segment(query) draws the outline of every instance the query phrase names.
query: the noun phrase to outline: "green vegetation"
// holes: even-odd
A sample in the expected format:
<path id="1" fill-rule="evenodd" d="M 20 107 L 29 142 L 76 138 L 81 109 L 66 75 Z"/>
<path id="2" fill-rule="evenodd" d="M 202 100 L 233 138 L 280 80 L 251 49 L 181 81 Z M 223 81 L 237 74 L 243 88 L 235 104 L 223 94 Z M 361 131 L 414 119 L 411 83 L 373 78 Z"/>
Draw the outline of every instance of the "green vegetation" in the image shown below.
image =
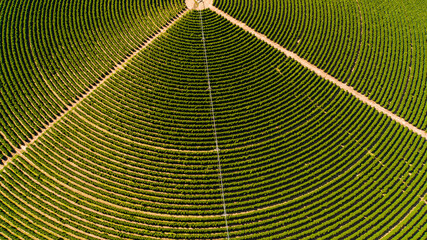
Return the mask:
<path id="1" fill-rule="evenodd" d="M 230 238 L 254 239 L 381 239 L 423 239 L 427 231 L 426 172 L 427 143 L 425 139 L 411 132 L 278 51 L 210 10 L 204 10 L 202 14 L 206 50 L 203 44 L 199 11 L 190 11 L 133 58 L 127 65 L 102 84 L 0 171 L 0 239 L 225 239 L 229 231 Z M 98 26 L 84 31 L 80 20 L 57 16 L 58 21 L 75 21 L 68 30 L 62 27 L 55 35 L 58 39 L 44 40 L 38 35 L 29 34 L 37 46 L 36 55 L 31 55 L 32 49 L 15 56 L 20 65 L 12 61 L 1 65 L 2 73 L 28 72 L 22 80 L 4 74 L 2 85 L 10 94 L 3 97 L 4 116 L 2 133 L 18 147 L 34 135 L 74 100 L 105 76 L 117 64 L 184 8 L 180 2 L 134 1 L 119 6 L 113 1 L 83 3 L 88 7 L 51 1 L 53 7 L 42 10 L 58 12 L 69 10 L 70 15 L 85 12 L 89 26 Z M 353 64 L 359 72 L 360 64 L 356 62 L 360 28 L 356 27 L 350 35 L 358 39 L 353 42 L 328 40 L 322 44 L 342 44 L 343 54 L 330 54 L 339 47 L 322 48 L 316 45 L 311 49 L 307 39 L 291 49 L 317 64 L 352 82 L 357 74 L 348 69 Z M 271 11 L 260 5 L 255 7 L 253 27 L 266 26 L 268 30 L 258 29 L 268 35 L 285 26 L 291 28 L 283 32 L 296 32 L 289 24 L 264 24 L 271 16 L 261 13 Z M 346 3 L 341 13 L 348 23 L 358 27 L 357 2 Z M 207 56 L 216 127 L 213 125 L 204 50 Z M 217 5 L 246 21 L 247 12 L 237 15 L 238 3 L 234 8 L 219 0 Z M 224 185 L 220 185 L 214 129 L 217 133 Z M 287 47 L 292 40 L 279 32 L 271 38 Z M 1 3 L 7 5 L 36 10 L 29 1 L 22 4 Z M 29 16 L 41 24 L 47 16 L 30 12 Z M 2 153 L 9 156 L 13 150 L 4 138 Z M 335 63 L 327 64 L 323 59 L 329 55 L 346 73 L 338 71 Z M 144 25 L 145 16 L 158 16 L 152 25 Z M 286 14 L 277 18 L 285 21 L 299 21 L 290 17 Z M 65 52 L 58 52 L 64 41 L 69 43 Z M 362 64 L 369 51 L 360 50 Z M 322 27 L 310 42 L 322 37 Z M 80 45 L 81 37 L 95 40 Z M 307 32 L 316 32 L 317 25 L 312 25 Z M 321 5 L 334 8 L 336 2 Z M 56 26 L 53 20 L 42 26 Z M 302 2 L 300 12 L 307 6 L 315 8 Z M 82 9 L 96 9 L 97 14 Z M 228 210 L 225 224 L 224 207 Z M 417 72 L 424 68 L 419 62 Z M 16 41 L 11 37 L 1 41 Z M 309 55 L 314 49 L 321 52 Z M 340 39 L 344 37 L 337 29 Z"/>
<path id="2" fill-rule="evenodd" d="M 383 115 L 364 105 L 335 86 L 304 69 L 298 64 L 236 27 L 232 27 L 229 23 L 213 13 L 209 13 L 206 21 L 207 37 L 210 73 L 214 95 L 217 126 L 221 153 L 225 195 L 231 236 L 246 239 L 301 239 L 305 237 L 312 239 L 345 239 L 357 237 L 376 239 L 383 235 L 409 213 L 414 206 L 423 214 L 427 209 L 419 196 L 426 194 L 424 162 L 427 144 L 423 138 L 409 132 Z M 422 236 L 426 229 L 415 230 L 410 227 L 395 232 L 403 236 L 406 231 L 414 231 L 406 236 Z M 423 226 L 416 219 L 417 215 L 411 215 L 407 220 L 407 225 Z M 240 44 L 236 44 L 236 39 L 246 39 Z"/>
<path id="3" fill-rule="evenodd" d="M 323 1 L 313 0 L 272 0 L 268 1 L 258 0 L 217 0 L 214 4 L 219 8 L 234 17 L 288 49 L 296 53 L 338 79 L 352 86 L 357 90 L 391 111 L 397 114 L 419 128 L 427 129 L 426 85 L 427 71 L 425 61 L 427 54 L 427 1 L 421 0 L 388 1 L 376 0 L 371 1 L 359 0 L 350 1 L 344 0 Z"/>
<path id="4" fill-rule="evenodd" d="M 68 238 L 101 239 L 117 239 L 178 238 L 207 239 L 224 237 L 224 219 L 221 215 L 222 208 L 214 148 L 210 111 L 207 92 L 207 86 L 198 15 L 191 14 L 186 17 L 135 57 L 125 70 L 120 71 L 98 88 L 74 110 L 65 116 L 61 122 L 51 129 L 24 153 L 24 157 L 20 157 L 6 166 L 1 175 L 2 213 L 0 217 L 4 226 L 14 226 L 9 234 L 26 237 L 35 236 L 41 239 L 47 236 Z M 22 221 L 26 218 L 32 219 L 32 226 Z"/>
<path id="5" fill-rule="evenodd" d="M 139 47 L 163 25 L 186 6 L 180 1 L 118 1 L 96 0 L 87 1 L 77 0 L 58 0 L 41 1 L 25 0 L 23 1 L 1 1 L 0 5 L 1 13 L 1 35 L 0 54 L 1 58 L 0 83 L 0 157 L 10 155 L 14 152 L 13 148 L 19 148 L 39 132 L 66 108 L 107 74 L 114 66 L 120 62 L 135 49 Z"/>

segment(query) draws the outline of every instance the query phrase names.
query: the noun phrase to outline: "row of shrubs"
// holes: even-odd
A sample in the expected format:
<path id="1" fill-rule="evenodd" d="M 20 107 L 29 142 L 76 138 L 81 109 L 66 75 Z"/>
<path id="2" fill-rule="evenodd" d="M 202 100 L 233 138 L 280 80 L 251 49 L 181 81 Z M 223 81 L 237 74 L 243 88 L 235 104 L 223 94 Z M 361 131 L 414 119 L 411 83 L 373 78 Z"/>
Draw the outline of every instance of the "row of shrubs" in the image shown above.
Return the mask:
<path id="1" fill-rule="evenodd" d="M 6 1 L 2 6 L 1 43 L 2 49 L 0 53 L 2 60 L 0 71 L 0 147 L 0 156 L 10 156 L 26 142 L 30 140 L 55 119 L 74 102 L 98 82 L 115 66 L 141 45 L 179 12 L 184 10 L 185 4 L 178 0 L 168 1 L 129 1 L 113 2 L 105 0 L 79 1 L 14 1 Z"/>

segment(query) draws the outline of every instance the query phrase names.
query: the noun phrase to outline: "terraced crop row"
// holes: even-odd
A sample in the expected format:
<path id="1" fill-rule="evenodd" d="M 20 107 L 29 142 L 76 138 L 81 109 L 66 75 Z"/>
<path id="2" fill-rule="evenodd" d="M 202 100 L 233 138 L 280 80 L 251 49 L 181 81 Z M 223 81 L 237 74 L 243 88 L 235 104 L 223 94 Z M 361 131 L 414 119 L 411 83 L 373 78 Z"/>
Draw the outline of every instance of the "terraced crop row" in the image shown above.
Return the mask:
<path id="1" fill-rule="evenodd" d="M 354 239 L 359 237 L 376 239 L 382 237 L 421 238 L 425 232 L 426 203 L 423 197 L 427 194 L 425 157 L 427 145 L 424 139 L 410 132 L 303 67 L 268 45 L 245 32 L 209 10 L 203 12 L 206 44 L 223 175 L 228 224 L 231 238 L 254 239 L 326 239 L 337 238 Z M 35 238 L 100 239 L 222 239 L 226 236 L 211 115 L 201 36 L 199 13 L 194 11 L 186 15 L 163 35 L 135 57 L 131 63 L 108 80 L 16 159 L 10 162 L 0 173 L 0 236 L 15 239 Z"/>
<path id="2" fill-rule="evenodd" d="M 425 30 L 427 26 L 427 5 L 425 1 L 414 1 L 410 0 L 385 2 L 380 0 L 368 1 L 359 0 L 349 1 L 342 0 L 326 1 L 305 0 L 301 1 L 288 0 L 256 1 L 227 1 L 219 0 L 214 3 L 217 7 L 251 27 L 288 49 L 296 53 L 338 79 L 352 86 L 357 90 L 419 128 L 427 130 L 426 85 L 427 73 L 425 65 L 427 36 Z"/>
<path id="3" fill-rule="evenodd" d="M 77 99 L 109 73 L 111 69 L 139 46 L 140 46 L 162 26 L 184 9 L 185 5 L 180 1 L 108 1 L 100 0 L 82 1 L 78 0 L 68 1 L 4 1 L 0 2 L 1 22 L 1 42 L 0 54 L 1 58 L 0 81 L 0 159 L 9 156 L 31 139 Z"/>

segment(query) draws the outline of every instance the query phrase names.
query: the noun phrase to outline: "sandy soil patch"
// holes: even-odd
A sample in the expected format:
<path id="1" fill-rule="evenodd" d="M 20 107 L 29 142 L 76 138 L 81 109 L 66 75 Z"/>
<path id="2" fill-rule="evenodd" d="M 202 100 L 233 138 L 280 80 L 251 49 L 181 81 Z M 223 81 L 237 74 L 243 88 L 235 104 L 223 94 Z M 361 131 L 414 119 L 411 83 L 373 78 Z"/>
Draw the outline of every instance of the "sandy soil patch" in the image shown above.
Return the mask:
<path id="1" fill-rule="evenodd" d="M 193 10 L 201 10 L 212 7 L 213 1 L 214 0 L 186 0 L 186 4 L 188 9 Z"/>

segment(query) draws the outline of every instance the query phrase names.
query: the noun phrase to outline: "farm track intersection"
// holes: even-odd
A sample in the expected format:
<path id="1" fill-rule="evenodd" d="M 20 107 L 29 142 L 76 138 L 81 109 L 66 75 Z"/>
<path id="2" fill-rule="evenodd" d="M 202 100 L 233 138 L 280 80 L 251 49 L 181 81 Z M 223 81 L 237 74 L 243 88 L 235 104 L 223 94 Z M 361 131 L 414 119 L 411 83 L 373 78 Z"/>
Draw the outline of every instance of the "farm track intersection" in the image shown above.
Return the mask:
<path id="1" fill-rule="evenodd" d="M 278 44 L 270 40 L 265 36 L 248 27 L 243 23 L 235 19 L 218 9 L 212 6 L 208 8 L 229 21 L 252 34 L 259 39 L 283 53 L 287 56 L 295 60 L 303 66 L 317 74 L 319 76 L 333 83 L 340 88 L 356 97 L 357 99 L 373 108 L 377 111 L 383 113 L 396 122 L 421 136 L 427 140 L 427 136 L 426 132 L 414 126 L 390 111 L 340 81 L 293 53 L 282 47 Z M 121 64 L 117 65 L 109 74 L 86 93 L 54 121 L 22 148 L 18 150 L 14 156 L 8 159 L 6 163 L 10 162 L 18 156 L 23 156 L 22 153 L 39 139 L 39 137 L 45 134 L 48 134 L 48 130 L 61 120 L 67 113 L 72 111 L 81 102 L 113 75 L 118 71 L 126 66 L 129 61 L 161 34 L 187 14 L 189 10 L 186 10 L 177 17 L 174 21 L 164 28 L 152 39 L 151 39 Z M 206 51 L 205 39 L 203 31 L 203 21 L 201 13 L 199 11 L 201 20 L 205 60 L 206 68 L 206 72 L 208 80 L 211 109 L 213 125 L 213 131 L 215 139 L 217 157 L 218 161 L 219 176 L 221 183 L 222 198 L 224 209 L 224 214 L 227 232 L 228 236 L 228 231 L 226 207 L 226 201 L 224 198 L 224 191 L 222 179 L 220 156 L 220 151 L 216 132 L 214 106 L 209 78 L 208 61 Z M 417 203 L 401 221 L 392 228 L 389 232 L 393 231 L 400 224 L 410 215 L 418 204 Z M 421 202 L 425 203 L 424 198 L 420 197 Z M 242 212 L 240 213 L 234 213 L 234 215 L 242 214 L 247 212 Z M 326 114 L 326 110 L 322 112 Z M 168 149 L 173 151 L 173 149 Z M 317 189 L 312 190 L 316 191 Z"/>
<path id="2" fill-rule="evenodd" d="M 427 140 L 427 132 L 416 127 L 397 115 L 360 93 L 356 91 L 353 87 L 349 86 L 328 74 L 314 65 L 269 39 L 264 35 L 257 32 L 253 29 L 249 27 L 244 23 L 234 18 L 212 5 L 209 4 L 207 8 L 215 12 L 234 24 L 240 27 L 246 31 L 252 34 L 262 41 L 282 52 L 288 57 L 292 58 L 311 71 L 315 72 L 319 76 L 330 81 L 345 91 L 350 93 L 355 97 L 364 103 L 372 107 L 378 111 L 385 114 L 392 119 Z M 23 151 L 59 121 L 64 116 L 86 98 L 119 70 L 123 69 L 129 61 L 169 28 L 173 26 L 175 22 L 180 20 L 189 10 L 187 10 L 180 14 L 169 24 L 161 29 L 159 33 L 158 33 L 146 42 L 138 49 L 132 53 L 129 57 L 125 58 L 121 63 L 114 67 L 108 75 L 101 80 L 80 98 L 78 99 L 52 122 L 43 129 L 39 134 L 35 136 L 27 143 L 19 149 L 15 149 L 17 153 L 10 157 L 0 166 L 0 170 L 4 168 L 4 166 L 16 156 L 21 155 Z M 8 141 L 6 137 L 4 138 Z"/>

